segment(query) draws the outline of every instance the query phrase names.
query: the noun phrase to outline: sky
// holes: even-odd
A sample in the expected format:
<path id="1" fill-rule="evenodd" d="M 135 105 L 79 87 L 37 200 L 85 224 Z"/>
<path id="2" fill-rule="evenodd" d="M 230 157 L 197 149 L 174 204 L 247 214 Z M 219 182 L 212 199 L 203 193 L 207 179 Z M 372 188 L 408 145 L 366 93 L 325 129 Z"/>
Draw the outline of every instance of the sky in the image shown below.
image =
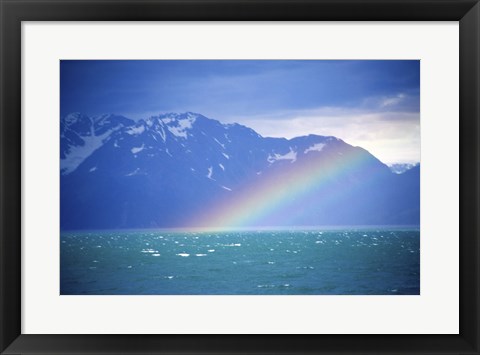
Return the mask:
<path id="1" fill-rule="evenodd" d="M 156 61 L 120 60 L 62 60 L 60 66 L 60 109 L 62 117 L 72 112 L 80 112 L 89 115 L 115 113 L 134 119 L 145 118 L 167 112 L 195 112 L 225 123 L 237 122 L 252 128 L 263 136 L 291 138 L 311 134 L 336 136 L 353 145 L 365 148 L 386 164 L 401 163 L 415 163 L 420 161 L 420 62 L 415 60 L 244 60 L 160 60 Z"/>

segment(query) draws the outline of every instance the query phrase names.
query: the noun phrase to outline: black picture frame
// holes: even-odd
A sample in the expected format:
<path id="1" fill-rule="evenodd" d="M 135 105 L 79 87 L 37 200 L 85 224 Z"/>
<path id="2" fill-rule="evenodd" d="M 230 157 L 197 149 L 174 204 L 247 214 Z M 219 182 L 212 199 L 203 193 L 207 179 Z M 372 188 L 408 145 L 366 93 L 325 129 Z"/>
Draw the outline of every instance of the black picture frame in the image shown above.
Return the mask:
<path id="1" fill-rule="evenodd" d="M 480 6 L 477 0 L 196 0 L 99 0 L 0 0 L 1 31 L 0 154 L 0 291 L 0 351 L 4 354 L 135 354 L 247 354 L 356 353 L 479 354 L 480 329 L 479 314 L 479 182 L 480 44 Z M 293 21 L 459 21 L 460 31 L 460 217 L 460 335 L 29 335 L 21 334 L 21 255 L 22 209 L 21 120 L 21 21 L 167 21 L 171 20 L 196 21 Z"/>

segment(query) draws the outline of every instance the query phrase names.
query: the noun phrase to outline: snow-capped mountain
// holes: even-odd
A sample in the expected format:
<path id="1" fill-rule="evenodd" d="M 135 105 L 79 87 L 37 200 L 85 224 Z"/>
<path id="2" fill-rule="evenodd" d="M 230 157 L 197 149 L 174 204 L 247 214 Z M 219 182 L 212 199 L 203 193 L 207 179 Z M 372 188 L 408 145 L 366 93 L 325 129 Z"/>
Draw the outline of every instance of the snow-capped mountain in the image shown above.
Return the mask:
<path id="1" fill-rule="evenodd" d="M 397 174 L 401 174 L 419 165 L 419 163 L 396 163 L 394 164 L 390 164 L 389 167 L 392 172 Z"/>
<path id="2" fill-rule="evenodd" d="M 272 213 L 256 223 L 260 225 L 272 223 L 290 225 L 381 224 L 419 224 L 419 166 L 401 175 L 393 174 L 389 168 L 364 149 L 352 146 L 337 138 L 313 135 L 290 139 L 262 137 L 253 130 L 239 124 L 224 124 L 196 113 L 164 114 L 135 122 L 123 116 L 109 115 L 90 117 L 75 112 L 61 119 L 61 149 L 60 153 L 61 191 L 61 228 L 66 229 L 161 227 L 184 227 L 204 210 L 221 201 L 233 204 L 245 195 L 258 193 L 258 186 L 277 186 L 278 193 L 296 189 L 297 193 L 282 200 L 281 213 L 293 216 L 287 221 Z M 310 191 L 300 191 L 307 184 Z"/>
<path id="3" fill-rule="evenodd" d="M 130 126 L 135 122 L 122 116 L 111 115 L 104 115 L 97 117 L 90 117 L 77 113 L 72 113 L 61 120 L 60 125 L 61 149 L 60 147 L 61 169 L 62 174 L 68 174 L 76 170 L 80 164 L 96 150 L 102 146 L 104 142 L 108 140 L 113 133 L 123 127 Z"/>

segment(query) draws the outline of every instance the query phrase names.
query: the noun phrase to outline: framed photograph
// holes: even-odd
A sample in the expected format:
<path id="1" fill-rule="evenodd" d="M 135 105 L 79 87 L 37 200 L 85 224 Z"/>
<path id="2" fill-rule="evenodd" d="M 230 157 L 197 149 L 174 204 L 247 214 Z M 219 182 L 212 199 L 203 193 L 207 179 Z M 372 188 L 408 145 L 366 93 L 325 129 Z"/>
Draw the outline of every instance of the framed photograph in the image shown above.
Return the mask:
<path id="1" fill-rule="evenodd" d="M 414 60 L 113 60 L 62 60 L 60 64 L 61 95 L 60 144 L 60 295 L 420 295 L 420 60 Z M 168 103 L 161 114 L 138 112 L 133 119 L 114 114 L 88 115 L 77 111 L 80 101 L 85 103 L 83 112 L 117 112 L 130 103 L 132 110 L 162 107 L 159 101 L 194 108 L 196 112 L 171 112 L 175 108 Z M 145 99 L 145 90 L 152 95 L 152 100 Z M 117 97 L 128 96 L 120 104 Z M 108 96 L 114 89 L 115 93 L 110 102 Z M 356 86 L 362 86 L 360 95 Z"/>
<path id="2" fill-rule="evenodd" d="M 479 353 L 478 302 L 478 233 L 479 5 L 477 1 L 349 1 L 336 4 L 327 1 L 215 2 L 14 1 L 2 0 L 1 180 L 1 312 L 0 347 L 2 354 L 35 353 L 346 353 Z"/>

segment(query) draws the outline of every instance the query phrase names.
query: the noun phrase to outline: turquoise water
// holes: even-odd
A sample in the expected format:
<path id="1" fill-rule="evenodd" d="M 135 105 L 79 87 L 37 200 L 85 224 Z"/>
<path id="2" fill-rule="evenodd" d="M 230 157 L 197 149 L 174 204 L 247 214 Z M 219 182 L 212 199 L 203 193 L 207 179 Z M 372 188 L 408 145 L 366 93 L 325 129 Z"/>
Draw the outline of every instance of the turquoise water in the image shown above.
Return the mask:
<path id="1" fill-rule="evenodd" d="M 65 232 L 61 234 L 61 274 L 60 287 L 62 295 L 221 295 L 390 295 L 409 294 L 418 295 L 420 291 L 420 230 L 384 229 L 367 229 L 341 230 L 290 230 L 221 232 L 129 231 Z"/>

